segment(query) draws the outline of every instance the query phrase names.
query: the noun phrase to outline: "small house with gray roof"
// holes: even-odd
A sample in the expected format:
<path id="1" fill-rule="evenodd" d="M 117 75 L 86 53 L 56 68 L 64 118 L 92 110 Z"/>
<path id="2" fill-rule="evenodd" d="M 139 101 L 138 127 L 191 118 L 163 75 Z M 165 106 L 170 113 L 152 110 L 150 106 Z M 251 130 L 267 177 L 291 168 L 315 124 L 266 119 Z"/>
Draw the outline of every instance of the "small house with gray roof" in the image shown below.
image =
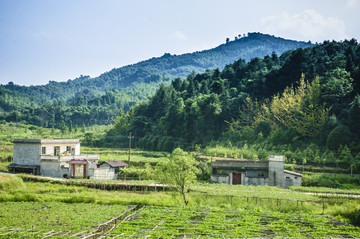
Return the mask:
<path id="1" fill-rule="evenodd" d="M 112 160 L 110 161 L 104 161 L 99 163 L 98 166 L 97 170 L 95 171 L 94 178 L 114 179 L 118 179 L 119 169 L 121 168 L 125 168 L 129 165 L 128 164 L 120 160 Z"/>

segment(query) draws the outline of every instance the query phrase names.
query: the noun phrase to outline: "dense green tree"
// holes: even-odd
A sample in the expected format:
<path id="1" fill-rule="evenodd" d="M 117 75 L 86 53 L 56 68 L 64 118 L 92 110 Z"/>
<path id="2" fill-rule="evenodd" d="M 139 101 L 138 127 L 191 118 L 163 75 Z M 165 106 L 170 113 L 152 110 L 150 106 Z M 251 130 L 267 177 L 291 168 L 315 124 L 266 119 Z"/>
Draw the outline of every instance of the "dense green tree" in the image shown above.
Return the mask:
<path id="1" fill-rule="evenodd" d="M 322 97 L 324 101 L 327 105 L 331 106 L 334 113 L 338 114 L 342 111 L 344 103 L 348 101 L 348 96 L 353 90 L 352 84 L 352 80 L 349 73 L 343 69 L 337 68 L 329 72 L 325 75 L 326 80 L 323 80 L 323 84 L 321 85 Z"/>
<path id="2" fill-rule="evenodd" d="M 359 137 L 360 135 L 360 96 L 358 95 L 356 95 L 350 105 L 349 118 L 349 125 L 352 131 L 354 131 Z"/>
<path id="3" fill-rule="evenodd" d="M 69 132 L 72 133 L 73 129 L 72 122 L 70 119 L 69 126 Z"/>

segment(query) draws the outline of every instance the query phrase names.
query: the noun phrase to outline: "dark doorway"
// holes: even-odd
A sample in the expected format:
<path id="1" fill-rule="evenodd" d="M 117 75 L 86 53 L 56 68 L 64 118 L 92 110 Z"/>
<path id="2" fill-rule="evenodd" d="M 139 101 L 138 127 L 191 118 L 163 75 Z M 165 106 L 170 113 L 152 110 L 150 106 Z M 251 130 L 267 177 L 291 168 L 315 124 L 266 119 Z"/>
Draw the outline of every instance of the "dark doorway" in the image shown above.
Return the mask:
<path id="1" fill-rule="evenodd" d="M 241 184 L 241 173 L 233 173 L 233 179 L 232 183 L 233 185 L 237 184 Z"/>

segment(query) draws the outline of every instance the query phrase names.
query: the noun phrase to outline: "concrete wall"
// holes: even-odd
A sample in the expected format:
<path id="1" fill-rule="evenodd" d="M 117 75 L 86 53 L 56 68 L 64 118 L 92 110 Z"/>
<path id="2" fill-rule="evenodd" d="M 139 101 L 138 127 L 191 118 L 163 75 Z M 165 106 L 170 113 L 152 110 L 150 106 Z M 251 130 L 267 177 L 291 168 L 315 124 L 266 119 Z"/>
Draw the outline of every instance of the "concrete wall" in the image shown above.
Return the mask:
<path id="1" fill-rule="evenodd" d="M 118 175 L 115 172 L 115 168 L 95 168 L 93 172 L 93 176 L 90 178 L 97 179 L 117 179 Z"/>
<path id="2" fill-rule="evenodd" d="M 233 180 L 232 176 L 235 173 L 241 173 L 241 185 L 265 185 L 282 187 L 286 186 L 284 170 L 284 166 L 285 156 L 279 156 L 269 155 L 269 161 L 252 161 L 230 160 L 221 160 L 212 162 L 213 173 L 211 176 L 211 182 L 216 183 L 221 183 L 232 184 Z M 295 181 L 295 176 L 291 178 L 293 185 L 301 185 L 301 177 L 297 177 Z M 255 176 L 246 174 L 249 172 L 255 172 L 253 171 L 266 172 L 259 176 Z M 286 179 L 288 180 L 288 184 L 290 183 L 290 179 Z"/>
<path id="3" fill-rule="evenodd" d="M 79 143 L 75 145 L 75 155 L 80 155 L 80 143 Z"/>
<path id="4" fill-rule="evenodd" d="M 298 175 L 296 175 L 289 173 L 284 173 L 285 179 L 285 183 L 284 187 L 287 188 L 289 188 L 291 186 L 301 186 L 302 184 L 302 177 Z"/>
<path id="5" fill-rule="evenodd" d="M 46 161 L 42 161 L 40 165 L 40 173 L 42 176 L 46 176 L 53 177 L 63 178 L 64 174 L 70 175 L 69 172 L 69 168 L 67 167 L 61 167 L 59 163 L 59 162 Z"/>
<path id="6" fill-rule="evenodd" d="M 283 156 L 276 156 L 270 155 L 269 158 L 269 186 L 272 186 L 285 187 L 284 169 L 284 165 L 285 157 Z"/>
<path id="7" fill-rule="evenodd" d="M 261 186 L 265 186 L 269 184 L 269 180 L 268 178 L 254 177 L 250 177 L 242 176 L 242 185 L 248 185 Z"/>
<path id="8" fill-rule="evenodd" d="M 246 173 L 244 172 L 242 173 L 241 174 L 241 185 L 248 185 L 261 186 L 268 185 L 269 181 L 270 180 L 266 177 L 246 177 Z M 233 173 L 230 173 L 228 174 L 230 175 L 211 175 L 211 182 L 214 183 L 222 183 L 232 185 L 233 179 Z M 239 173 L 237 172 L 233 172 L 235 173 Z"/>
<path id="9" fill-rule="evenodd" d="M 13 162 L 14 164 L 25 165 L 40 165 L 40 163 L 41 145 L 35 144 L 14 144 L 13 147 Z"/>
<path id="10" fill-rule="evenodd" d="M 231 176 L 221 175 L 211 175 L 211 181 L 212 183 L 216 183 L 231 184 L 230 177 Z"/>

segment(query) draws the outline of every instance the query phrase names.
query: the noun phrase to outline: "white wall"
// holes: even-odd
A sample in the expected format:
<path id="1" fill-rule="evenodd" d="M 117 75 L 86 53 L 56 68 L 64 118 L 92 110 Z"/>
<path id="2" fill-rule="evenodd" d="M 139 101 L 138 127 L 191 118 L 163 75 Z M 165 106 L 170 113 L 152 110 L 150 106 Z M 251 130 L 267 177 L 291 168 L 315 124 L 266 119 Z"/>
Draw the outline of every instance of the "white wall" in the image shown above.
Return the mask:
<path id="1" fill-rule="evenodd" d="M 93 177 L 90 178 L 97 179 L 117 179 L 117 175 L 118 176 L 115 172 L 115 169 L 113 168 L 97 168 L 93 170 L 95 171 L 94 172 Z"/>
<path id="2" fill-rule="evenodd" d="M 75 155 L 80 155 L 80 143 L 79 143 L 75 145 Z"/>
<path id="3" fill-rule="evenodd" d="M 41 147 L 46 147 L 46 155 L 54 155 L 54 148 L 55 146 L 59 146 L 60 148 L 60 154 L 62 154 L 67 151 L 66 150 L 67 146 L 70 146 L 71 148 L 75 148 L 75 155 L 79 155 L 80 153 L 80 144 L 73 144 L 69 143 L 65 144 L 55 143 L 56 144 L 51 144 L 45 143 L 47 144 L 42 144 Z"/>

